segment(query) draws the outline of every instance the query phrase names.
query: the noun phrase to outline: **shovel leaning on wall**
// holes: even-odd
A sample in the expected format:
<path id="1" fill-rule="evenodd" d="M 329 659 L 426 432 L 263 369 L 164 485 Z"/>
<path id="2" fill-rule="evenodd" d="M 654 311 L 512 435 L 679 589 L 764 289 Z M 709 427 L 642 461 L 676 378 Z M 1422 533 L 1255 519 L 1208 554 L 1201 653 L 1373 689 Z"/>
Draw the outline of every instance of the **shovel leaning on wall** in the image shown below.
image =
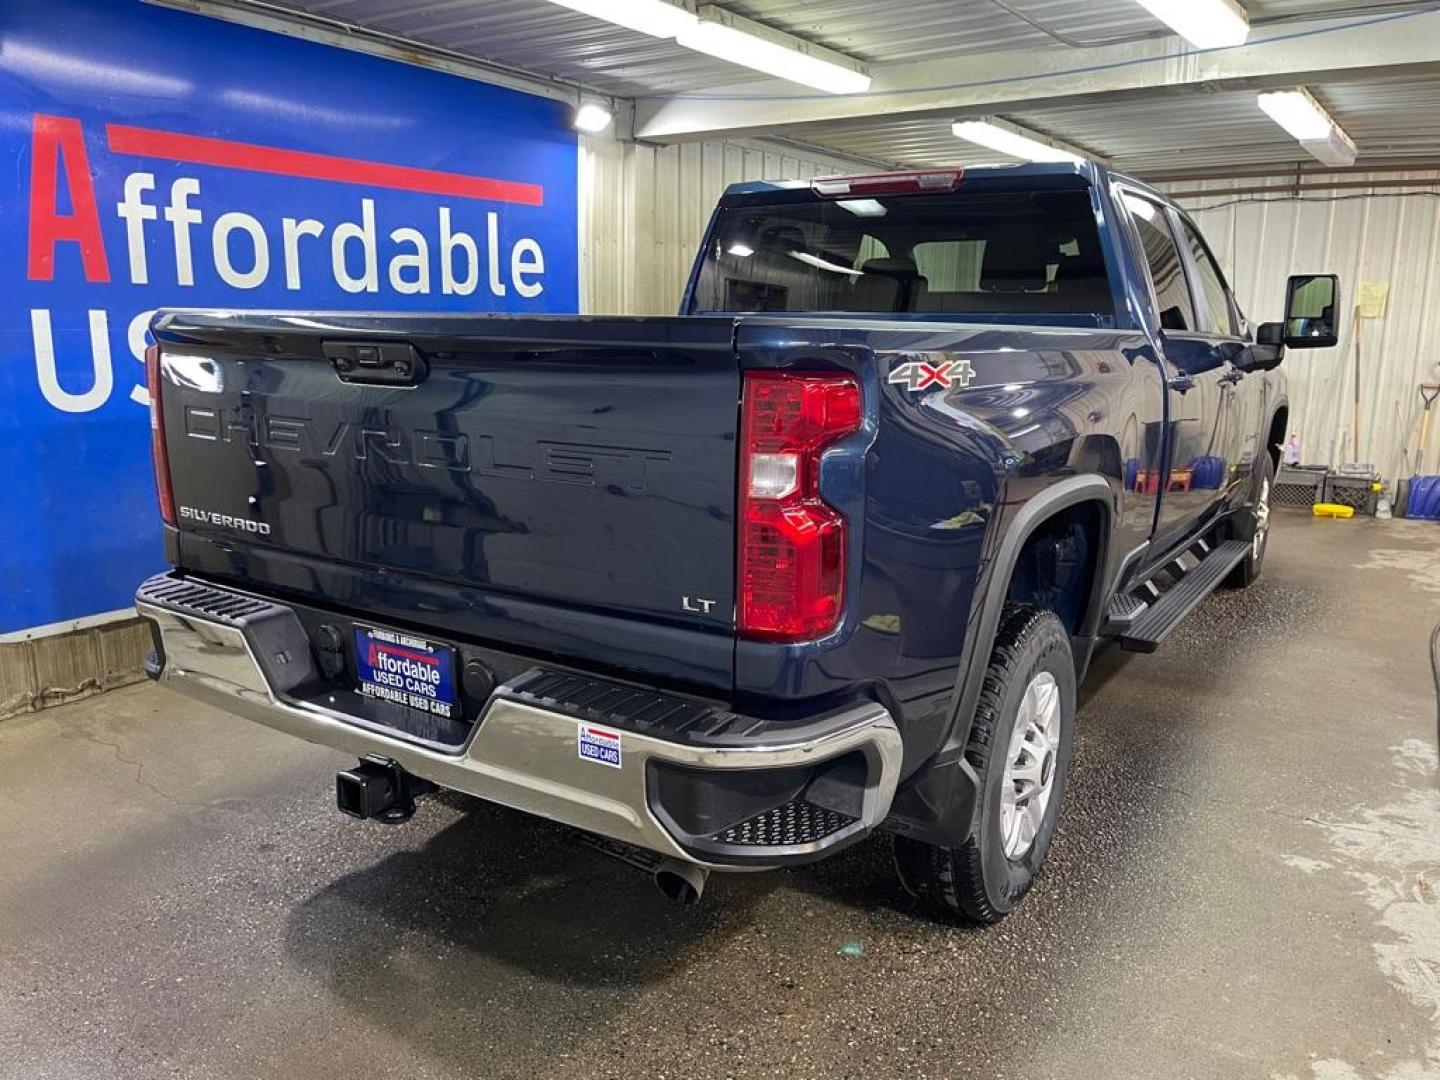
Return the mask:
<path id="1" fill-rule="evenodd" d="M 1440 475 L 1415 475 L 1410 478 L 1405 503 L 1405 517 L 1440 521 Z M 1440 394 L 1440 384 L 1421 384 L 1419 388 L 1423 406 L 1418 448 L 1415 460 L 1417 469 L 1422 468 L 1427 449 L 1432 410 Z"/>

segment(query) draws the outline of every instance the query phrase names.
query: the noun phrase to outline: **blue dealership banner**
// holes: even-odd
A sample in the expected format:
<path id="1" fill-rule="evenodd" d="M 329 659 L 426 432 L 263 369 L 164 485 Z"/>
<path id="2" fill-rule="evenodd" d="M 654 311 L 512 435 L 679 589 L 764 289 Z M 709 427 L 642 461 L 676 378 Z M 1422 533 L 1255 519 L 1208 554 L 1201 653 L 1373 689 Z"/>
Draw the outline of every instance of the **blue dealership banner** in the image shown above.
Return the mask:
<path id="1" fill-rule="evenodd" d="M 142 358 L 149 318 L 159 307 L 565 312 L 577 310 L 577 141 L 560 102 L 331 47 L 129 0 L 0 1 L 0 258 L 0 472 L 7 491 L 0 523 L 0 637 L 129 606 L 135 584 L 161 566 Z"/>

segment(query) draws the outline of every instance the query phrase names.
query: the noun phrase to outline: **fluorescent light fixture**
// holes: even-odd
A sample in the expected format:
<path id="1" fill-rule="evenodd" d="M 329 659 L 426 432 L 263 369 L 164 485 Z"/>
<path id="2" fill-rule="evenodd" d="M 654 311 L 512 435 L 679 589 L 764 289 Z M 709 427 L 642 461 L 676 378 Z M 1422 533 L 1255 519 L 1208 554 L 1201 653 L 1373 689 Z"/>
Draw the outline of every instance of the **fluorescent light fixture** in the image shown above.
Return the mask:
<path id="1" fill-rule="evenodd" d="M 1328 137 L 1320 140 L 1300 140 L 1300 145 L 1313 157 L 1327 165 L 1346 167 L 1353 165 L 1358 155 L 1358 150 L 1355 144 L 1337 124 L 1332 127 Z"/>
<path id="2" fill-rule="evenodd" d="M 659 38 L 675 37 L 683 30 L 695 24 L 697 17 L 684 7 L 662 0 L 551 0 L 551 2 L 592 17 Z"/>
<path id="3" fill-rule="evenodd" d="M 871 78 L 857 62 L 843 55 L 780 32 L 712 5 L 704 5 L 698 11 L 698 22 L 682 28 L 675 36 L 680 45 L 770 75 L 834 94 L 862 93 L 870 88 Z"/>
<path id="4" fill-rule="evenodd" d="M 1327 139 L 1334 123 L 1328 114 L 1304 87 L 1294 89 L 1262 93 L 1257 98 L 1259 107 L 1294 138 L 1301 141 Z"/>
<path id="5" fill-rule="evenodd" d="M 1258 106 L 1299 143 L 1310 155 L 1325 164 L 1346 167 L 1353 165 L 1358 153 L 1354 143 L 1305 87 L 1298 87 L 1294 89 L 1261 93 L 1257 96 Z"/>
<path id="6" fill-rule="evenodd" d="M 727 250 L 728 254 L 738 257 L 751 257 L 754 253 L 754 249 L 745 244 L 736 242 L 732 244 Z"/>
<path id="7" fill-rule="evenodd" d="M 557 5 L 632 30 L 660 38 L 675 38 L 680 45 L 773 76 L 834 94 L 862 93 L 870 88 L 871 79 L 864 67 L 852 58 L 750 20 L 710 3 L 693 12 L 678 2 L 667 0 L 550 0 Z"/>
<path id="8" fill-rule="evenodd" d="M 1250 27 L 1245 10 L 1234 0 L 1136 0 L 1139 4 L 1199 49 L 1213 49 L 1243 45 L 1247 39 Z"/>
<path id="9" fill-rule="evenodd" d="M 1012 125 L 1003 125 L 992 120 L 965 120 L 952 123 L 952 132 L 956 137 L 1009 156 L 1034 162 L 1060 162 L 1079 163 L 1084 160 L 1081 156 L 1041 141 L 1023 133 Z"/>
<path id="10" fill-rule="evenodd" d="M 837 205 L 860 217 L 882 217 L 886 215 L 887 211 L 886 207 L 877 200 L 873 199 L 843 199 L 837 201 Z"/>
<path id="11" fill-rule="evenodd" d="M 608 107 L 596 102 L 583 102 L 576 111 L 572 121 L 574 128 L 580 131 L 593 134 L 601 132 L 608 128 L 614 119 L 614 114 Z"/>

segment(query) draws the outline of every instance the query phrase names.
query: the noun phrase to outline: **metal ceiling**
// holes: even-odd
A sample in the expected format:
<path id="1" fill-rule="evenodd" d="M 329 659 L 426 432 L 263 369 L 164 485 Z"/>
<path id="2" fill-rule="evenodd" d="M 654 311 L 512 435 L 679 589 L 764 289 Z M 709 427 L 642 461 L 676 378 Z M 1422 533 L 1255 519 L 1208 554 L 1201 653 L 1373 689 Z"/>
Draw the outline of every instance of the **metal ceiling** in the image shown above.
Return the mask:
<path id="1" fill-rule="evenodd" d="M 221 0 L 232 8 L 300 13 L 342 28 L 359 28 L 627 99 L 710 88 L 744 88 L 758 78 L 743 69 L 539 0 Z M 1167 33 L 1135 0 L 723 0 L 721 6 L 878 66 L 920 61 L 952 60 L 961 74 L 965 57 L 1006 50 L 1064 51 Z M 1160 91 L 1127 99 L 998 113 L 1018 123 L 1091 150 L 1136 173 L 1288 162 L 1301 158 L 1295 143 L 1256 108 L 1253 91 L 1207 85 L 1201 92 Z M 1440 74 L 1400 79 L 1314 85 L 1318 95 L 1360 146 L 1361 161 L 1407 158 L 1440 160 Z M 781 136 L 849 157 L 904 164 L 967 163 L 994 157 L 971 152 L 949 134 L 949 118 L 876 117 L 805 125 Z M 1395 0 L 1243 0 L 1254 24 L 1396 8 Z"/>
<path id="2" fill-rule="evenodd" d="M 277 0 L 268 7 L 302 12 L 378 31 L 624 97 L 746 85 L 757 78 L 744 69 L 706 57 L 676 44 L 629 31 L 541 0 Z M 876 65 L 950 58 L 1017 49 L 1066 49 L 1065 39 L 1096 45 L 1169 32 L 1133 0 L 722 0 L 721 6 Z M 1246 0 L 1254 23 L 1394 6 L 1393 0 Z"/>
<path id="3" fill-rule="evenodd" d="M 1254 89 L 1239 90 L 1175 91 L 1129 99 L 1033 110 L 1001 111 L 1001 116 L 1036 131 L 1063 139 L 1110 160 L 1116 167 L 1141 175 L 1226 167 L 1313 161 L 1258 108 Z M 1440 161 L 1440 77 L 1312 84 L 1311 89 L 1357 144 L 1362 154 L 1356 167 L 1379 161 L 1419 160 Z M 995 154 L 970 146 L 951 135 L 949 118 L 891 120 L 870 119 L 809 125 L 799 134 L 807 141 L 843 154 L 913 165 L 972 164 L 996 160 Z"/>
<path id="4" fill-rule="evenodd" d="M 723 5 L 776 27 L 877 64 L 940 59 L 998 51 L 1099 46 L 1172 33 L 1167 27 L 1130 0 L 892 0 L 729 0 Z M 1243 0 L 1254 26 L 1339 12 L 1388 6 L 1386 0 Z"/>

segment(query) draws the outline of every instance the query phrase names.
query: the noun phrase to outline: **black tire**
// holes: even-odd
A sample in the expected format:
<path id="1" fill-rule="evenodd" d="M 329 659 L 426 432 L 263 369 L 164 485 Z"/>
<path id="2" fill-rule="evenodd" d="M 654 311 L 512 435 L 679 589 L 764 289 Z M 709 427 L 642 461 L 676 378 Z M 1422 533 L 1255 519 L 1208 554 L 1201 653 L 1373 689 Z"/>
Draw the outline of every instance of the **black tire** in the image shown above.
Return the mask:
<path id="1" fill-rule="evenodd" d="M 960 847 L 944 848 L 901 836 L 894 837 L 894 859 L 901 882 L 912 895 L 945 915 L 978 924 L 993 924 L 1013 910 L 1030 889 L 1049 849 L 1064 792 L 1073 746 L 1075 711 L 1075 674 L 1069 636 L 1056 614 L 1029 606 L 1009 605 L 1003 611 L 965 754 L 979 779 L 978 810 L 971 834 Z M 1007 856 L 1002 831 L 1002 788 L 1016 722 L 1028 688 L 1044 671 L 1052 675 L 1058 697 L 1060 729 L 1053 750 L 1050 793 L 1041 822 L 1027 848 L 1013 858 Z"/>
<path id="2" fill-rule="evenodd" d="M 1269 452 L 1262 456 L 1250 500 L 1244 508 L 1235 515 L 1232 532 L 1233 537 L 1251 544 L 1251 550 L 1224 580 L 1224 585 L 1231 588 L 1247 588 L 1261 575 L 1268 544 L 1270 516 L 1273 512 L 1274 464 Z M 1261 539 L 1256 544 L 1257 531 Z"/>

